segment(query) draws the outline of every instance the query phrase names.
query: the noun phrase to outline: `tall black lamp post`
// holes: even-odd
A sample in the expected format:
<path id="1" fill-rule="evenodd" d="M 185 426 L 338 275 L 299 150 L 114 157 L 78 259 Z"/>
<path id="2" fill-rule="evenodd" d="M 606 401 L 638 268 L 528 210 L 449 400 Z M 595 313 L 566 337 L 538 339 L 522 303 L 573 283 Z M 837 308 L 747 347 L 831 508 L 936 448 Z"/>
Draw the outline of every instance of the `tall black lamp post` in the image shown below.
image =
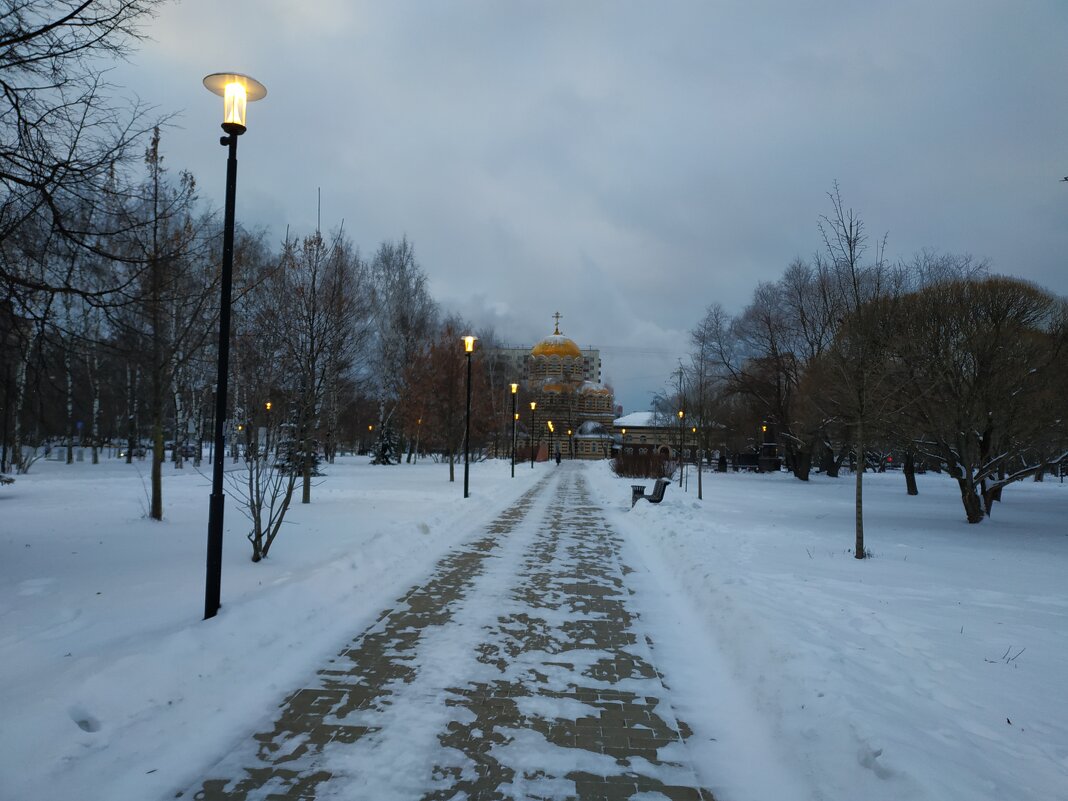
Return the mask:
<path id="1" fill-rule="evenodd" d="M 209 510 L 205 603 L 205 620 L 214 617 L 220 605 L 224 506 L 225 496 L 223 492 L 224 426 L 226 420 L 234 227 L 237 163 L 236 157 L 238 137 L 246 131 L 246 104 L 263 98 L 267 94 L 264 86 L 248 76 L 235 73 L 214 73 L 202 79 L 206 88 L 224 98 L 224 119 L 222 127 L 226 135 L 219 140 L 228 150 L 225 194 L 223 251 L 219 321 L 219 336 L 213 458 L 213 476 Z"/>
<path id="2" fill-rule="evenodd" d="M 683 485 L 683 474 L 685 463 L 683 450 L 684 450 L 683 428 L 684 414 L 684 410 L 680 409 L 677 414 L 679 419 L 679 451 L 680 489 Z"/>
<path id="3" fill-rule="evenodd" d="M 530 401 L 531 419 L 529 433 L 531 460 L 531 467 L 533 470 L 535 464 L 534 441 L 534 414 L 536 407 L 536 401 Z"/>
<path id="4" fill-rule="evenodd" d="M 516 426 L 518 418 L 517 407 L 517 401 L 518 383 L 510 383 L 512 402 L 512 426 L 511 449 L 511 477 L 515 478 L 515 458 L 516 436 Z"/>
<path id="5" fill-rule="evenodd" d="M 472 354 L 476 337 L 468 335 L 462 338 L 467 359 L 467 385 L 466 402 L 465 445 L 464 480 L 464 498 L 469 498 L 469 469 L 471 394 L 472 360 Z"/>

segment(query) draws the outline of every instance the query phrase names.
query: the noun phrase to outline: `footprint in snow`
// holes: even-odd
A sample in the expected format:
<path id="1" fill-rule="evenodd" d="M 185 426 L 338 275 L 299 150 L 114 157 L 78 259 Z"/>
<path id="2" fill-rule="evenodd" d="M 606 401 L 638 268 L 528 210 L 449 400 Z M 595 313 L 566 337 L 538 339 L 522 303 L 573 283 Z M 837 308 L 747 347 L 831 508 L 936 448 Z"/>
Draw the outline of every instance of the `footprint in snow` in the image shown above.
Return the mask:
<path id="1" fill-rule="evenodd" d="M 73 722 L 82 730 L 91 733 L 99 731 L 101 727 L 101 722 L 82 707 L 75 704 L 67 710 Z"/>

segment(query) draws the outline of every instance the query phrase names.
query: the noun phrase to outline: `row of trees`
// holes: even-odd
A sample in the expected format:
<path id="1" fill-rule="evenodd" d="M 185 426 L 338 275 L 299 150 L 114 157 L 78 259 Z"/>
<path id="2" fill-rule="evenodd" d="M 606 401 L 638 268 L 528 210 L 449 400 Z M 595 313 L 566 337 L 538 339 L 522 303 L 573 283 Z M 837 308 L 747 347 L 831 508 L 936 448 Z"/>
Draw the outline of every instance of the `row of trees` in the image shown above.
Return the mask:
<path id="1" fill-rule="evenodd" d="M 76 444 L 87 447 L 96 463 L 105 445 L 120 448 L 128 462 L 146 448 L 151 454 L 150 517 L 163 517 L 162 468 L 166 457 L 199 459 L 213 423 L 221 230 L 218 216 L 200 201 L 193 175 L 168 170 L 163 154 L 166 117 L 124 99 L 106 80 L 108 66 L 131 53 L 160 0 L 22 0 L 0 4 L 0 346 L 2 350 L 0 471 L 26 471 L 49 443 L 64 448 L 71 462 Z M 298 484 L 307 503 L 318 458 L 332 459 L 339 449 L 371 446 L 381 464 L 432 449 L 454 462 L 464 432 L 464 359 L 459 336 L 471 332 L 468 323 L 439 309 L 408 239 L 384 242 L 369 259 L 362 256 L 341 226 L 332 234 L 287 235 L 277 246 L 256 230 L 237 231 L 228 444 L 248 462 L 248 497 L 263 496 L 268 479 L 275 480 L 283 513 Z M 478 357 L 474 374 L 472 444 L 476 451 L 506 428 L 507 381 L 513 379 Z M 266 555 L 278 517 L 269 513 L 263 526 L 254 521 L 256 556 Z M 483 346 L 493 345 L 493 332 L 478 332 Z"/>
<path id="2" fill-rule="evenodd" d="M 1029 282 L 991 274 L 988 265 L 969 256 L 923 252 L 907 263 L 890 263 L 885 256 L 885 238 L 871 245 L 860 217 L 843 202 L 837 184 L 829 195 L 831 212 L 819 220 L 822 248 L 810 259 L 795 259 L 778 280 L 759 284 L 748 307 L 734 317 L 712 304 L 692 331 L 692 352 L 678 402 L 696 419 L 707 448 L 751 449 L 761 425 L 771 426 L 790 472 L 805 481 L 814 468 L 835 476 L 846 458 L 856 463 L 856 556 L 863 559 L 863 476 L 865 467 L 881 468 L 895 456 L 903 464 L 909 493 L 917 492 L 913 473 L 917 466 L 947 471 L 958 483 L 967 521 L 981 522 L 1009 483 L 1041 475 L 1068 456 L 1068 303 Z"/>

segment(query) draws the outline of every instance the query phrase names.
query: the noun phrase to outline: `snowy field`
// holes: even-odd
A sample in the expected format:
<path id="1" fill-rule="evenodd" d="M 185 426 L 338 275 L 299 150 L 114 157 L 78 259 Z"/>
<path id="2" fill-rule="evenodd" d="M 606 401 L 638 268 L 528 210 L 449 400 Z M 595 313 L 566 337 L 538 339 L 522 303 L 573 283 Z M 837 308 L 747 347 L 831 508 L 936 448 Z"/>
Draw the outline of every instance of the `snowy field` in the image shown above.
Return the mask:
<path id="1" fill-rule="evenodd" d="M 596 485 L 615 496 L 612 523 L 627 535 L 630 547 L 667 586 L 673 583 L 692 615 L 678 627 L 703 630 L 689 644 L 692 675 L 677 680 L 733 687 L 740 697 L 731 700 L 732 715 L 713 714 L 724 699 L 695 699 L 695 731 L 744 754 L 746 743 L 769 743 L 768 765 L 783 765 L 798 781 L 792 792 L 781 787 L 779 798 L 853 801 L 1019 799 L 1054 801 L 1068 796 L 1068 484 L 1023 482 L 1009 487 L 988 521 L 968 526 L 954 481 L 935 475 L 918 476 L 920 496 L 907 497 L 901 473 L 865 476 L 866 544 L 875 557 L 860 563 L 852 557 L 854 479 L 814 476 L 809 487 L 788 475 L 705 474 L 703 502 L 697 502 L 695 473 L 685 494 L 671 486 L 660 508 L 641 502 L 630 512 L 618 479 L 598 470 Z M 766 780 L 768 799 L 778 790 L 767 766 L 733 764 L 739 783 Z"/>
<path id="2" fill-rule="evenodd" d="M 673 485 L 661 505 L 629 508 L 630 482 L 613 477 L 603 463 L 585 467 L 625 545 L 659 650 L 675 673 L 664 676 L 694 733 L 691 745 L 716 781 L 721 800 L 1068 799 L 1068 486 L 1052 481 L 1012 485 L 990 521 L 966 525 L 955 486 L 940 476 L 920 476 L 920 496 L 907 498 L 900 473 L 866 477 L 867 537 L 874 559 L 858 562 L 846 551 L 852 543 L 852 479 L 814 479 L 808 487 L 785 475 L 705 474 L 703 503 Z M 456 544 L 471 537 L 553 465 L 518 466 L 513 481 L 506 462 L 472 465 L 472 498 L 462 499 L 462 465 L 451 485 L 444 464 L 376 468 L 356 457 L 328 467 L 310 506 L 296 505 L 268 560 L 254 566 L 237 503 L 228 498 L 221 613 L 202 623 L 208 476 L 165 468 L 165 523 L 145 520 L 147 463 L 41 463 L 0 492 L 0 681 L 0 797 L 6 801 L 136 801 L 167 798 L 194 780 L 324 659 L 335 653 Z"/>

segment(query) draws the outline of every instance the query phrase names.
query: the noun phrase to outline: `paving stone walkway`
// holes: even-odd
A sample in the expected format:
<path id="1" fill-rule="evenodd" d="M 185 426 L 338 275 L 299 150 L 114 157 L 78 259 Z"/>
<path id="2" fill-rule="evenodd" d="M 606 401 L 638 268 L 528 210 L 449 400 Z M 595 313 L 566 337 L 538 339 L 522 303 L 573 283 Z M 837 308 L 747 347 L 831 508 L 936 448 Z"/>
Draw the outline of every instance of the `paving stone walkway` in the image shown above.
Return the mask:
<path id="1" fill-rule="evenodd" d="M 557 467 L 466 546 L 443 559 L 427 582 L 412 589 L 282 704 L 272 727 L 235 746 L 197 786 L 175 796 L 200 801 L 268 801 L 324 799 L 502 800 L 507 799 L 671 800 L 712 799 L 712 793 L 698 785 L 685 742 L 690 730 L 672 711 L 668 690 L 656 667 L 653 644 L 633 612 L 619 541 L 592 500 L 579 464 Z"/>

